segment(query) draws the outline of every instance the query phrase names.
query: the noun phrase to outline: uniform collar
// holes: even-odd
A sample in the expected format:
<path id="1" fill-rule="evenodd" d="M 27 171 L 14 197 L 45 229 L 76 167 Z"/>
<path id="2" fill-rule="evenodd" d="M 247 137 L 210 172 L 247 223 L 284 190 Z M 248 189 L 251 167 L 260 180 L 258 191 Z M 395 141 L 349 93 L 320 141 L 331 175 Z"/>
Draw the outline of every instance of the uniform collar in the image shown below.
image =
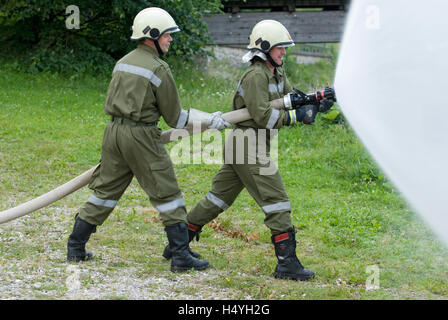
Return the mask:
<path id="1" fill-rule="evenodd" d="M 269 76 L 269 78 L 276 78 L 280 82 L 283 77 L 282 67 L 276 67 L 274 73 L 272 73 L 268 66 L 267 67 L 266 62 L 259 59 L 258 58 L 255 62 L 256 64 L 260 64 L 260 66 Z"/>
<path id="2" fill-rule="evenodd" d="M 159 55 L 157 51 L 151 47 L 147 45 L 140 43 L 137 46 L 137 48 L 141 49 L 150 53 L 158 57 L 159 57 Z"/>

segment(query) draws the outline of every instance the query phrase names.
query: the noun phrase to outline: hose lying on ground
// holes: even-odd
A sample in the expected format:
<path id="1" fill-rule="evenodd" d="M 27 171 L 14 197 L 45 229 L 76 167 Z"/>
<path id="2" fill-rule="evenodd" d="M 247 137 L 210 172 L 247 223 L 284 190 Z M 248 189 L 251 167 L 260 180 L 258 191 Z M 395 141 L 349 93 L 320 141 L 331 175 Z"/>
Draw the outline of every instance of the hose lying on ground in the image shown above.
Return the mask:
<path id="1" fill-rule="evenodd" d="M 0 224 L 10 221 L 47 206 L 55 202 L 76 191 L 89 183 L 91 176 L 98 165 L 96 165 L 75 178 L 60 186 L 36 198 L 14 207 L 0 212 Z M 193 129 L 172 129 L 163 132 L 161 135 L 161 141 L 165 144 L 189 136 L 193 134 Z M 225 113 L 221 116 L 232 124 L 251 119 L 250 115 L 246 108 Z M 195 134 L 205 130 L 203 127 L 200 131 L 194 132 Z"/>

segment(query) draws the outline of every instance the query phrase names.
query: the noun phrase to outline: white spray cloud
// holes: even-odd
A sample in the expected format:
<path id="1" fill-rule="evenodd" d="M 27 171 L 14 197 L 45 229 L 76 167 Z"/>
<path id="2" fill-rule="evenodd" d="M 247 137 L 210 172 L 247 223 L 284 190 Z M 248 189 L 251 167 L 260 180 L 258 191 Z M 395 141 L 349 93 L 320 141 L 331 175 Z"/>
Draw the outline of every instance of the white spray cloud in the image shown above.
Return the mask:
<path id="1" fill-rule="evenodd" d="M 346 24 L 335 77 L 335 88 L 338 101 L 344 114 L 361 140 L 383 170 L 412 206 L 444 241 L 448 245 L 448 100 L 445 96 L 448 82 L 448 20 L 446 16 L 448 9 L 448 2 L 437 0 L 420 1 L 402 0 L 352 0 L 350 11 Z"/>

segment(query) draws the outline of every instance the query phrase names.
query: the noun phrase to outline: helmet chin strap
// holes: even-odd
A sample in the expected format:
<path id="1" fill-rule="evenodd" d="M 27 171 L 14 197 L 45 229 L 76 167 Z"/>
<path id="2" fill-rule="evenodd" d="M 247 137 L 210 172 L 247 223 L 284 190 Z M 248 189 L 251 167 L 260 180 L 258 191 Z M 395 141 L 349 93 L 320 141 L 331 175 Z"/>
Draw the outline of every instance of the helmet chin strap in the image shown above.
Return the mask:
<path id="1" fill-rule="evenodd" d="M 159 56 L 163 56 L 165 53 L 161 50 L 158 40 L 153 40 L 154 43 L 157 50 L 159 54 Z"/>
<path id="2" fill-rule="evenodd" d="M 272 66 L 276 68 L 277 67 L 279 67 L 283 65 L 283 61 L 281 64 L 278 64 L 274 61 L 269 52 L 268 52 L 264 55 L 266 55 L 267 59 L 271 64 Z"/>

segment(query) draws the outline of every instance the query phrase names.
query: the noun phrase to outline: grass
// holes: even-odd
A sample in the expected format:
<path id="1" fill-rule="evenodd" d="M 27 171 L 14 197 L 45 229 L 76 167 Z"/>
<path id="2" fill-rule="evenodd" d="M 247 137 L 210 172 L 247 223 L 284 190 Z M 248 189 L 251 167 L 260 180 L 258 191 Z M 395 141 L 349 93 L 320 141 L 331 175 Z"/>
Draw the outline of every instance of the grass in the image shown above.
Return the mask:
<path id="1" fill-rule="evenodd" d="M 273 279 L 272 275 L 276 262 L 269 231 L 263 224 L 264 214 L 245 190 L 233 206 L 203 230 L 200 241 L 191 245 L 211 262 L 212 268 L 205 272 L 170 273 L 168 263 L 160 256 L 167 241 L 158 214 L 150 204 L 146 195 L 134 180 L 112 214 L 91 238 L 87 246 L 97 255 L 95 260 L 74 267 L 78 272 L 79 290 L 71 291 L 67 282 L 73 271 L 65 261 L 67 239 L 73 225 L 73 216 L 90 194 L 90 189 L 84 188 L 46 208 L 0 226 L 0 299 L 191 299 L 405 299 L 448 299 L 448 257 L 446 249 L 406 203 L 377 167 L 344 119 L 326 120 L 319 117 L 314 125 L 281 129 L 279 136 L 279 168 L 291 201 L 293 222 L 297 229 L 298 255 L 303 264 L 316 272 L 317 278 L 309 283 Z M 68 77 L 50 74 L 29 74 L 18 72 L 4 62 L 0 74 L 0 210 L 4 210 L 40 195 L 71 179 L 96 164 L 99 160 L 103 130 L 109 119 L 102 110 L 109 79 L 101 76 Z M 207 111 L 230 111 L 234 90 L 242 71 L 216 62 L 206 71 L 174 63 L 173 71 L 184 106 Z M 183 164 L 174 166 L 189 209 L 205 196 L 220 165 Z M 291 81 L 304 91 L 331 83 L 334 64 L 328 61 L 308 66 L 295 66 L 288 60 Z M 379 269 L 379 289 L 366 291 L 367 268 L 376 265 Z M 169 128 L 163 121 L 160 126 L 165 130 Z"/>

